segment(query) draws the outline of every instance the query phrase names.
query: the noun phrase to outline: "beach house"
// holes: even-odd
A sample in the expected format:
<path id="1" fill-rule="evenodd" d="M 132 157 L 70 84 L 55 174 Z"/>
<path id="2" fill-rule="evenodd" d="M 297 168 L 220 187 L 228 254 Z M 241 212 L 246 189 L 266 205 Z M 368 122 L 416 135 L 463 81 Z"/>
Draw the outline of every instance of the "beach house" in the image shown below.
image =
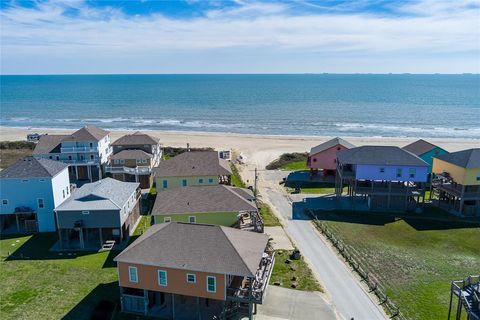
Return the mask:
<path id="1" fill-rule="evenodd" d="M 105 172 L 110 175 L 115 179 L 127 182 L 139 182 L 142 188 L 150 188 L 152 184 L 153 180 L 152 168 L 159 164 L 162 156 L 162 152 L 159 139 L 154 138 L 151 136 L 140 132 L 136 132 L 132 134 L 125 135 L 112 143 L 113 153 L 110 159 L 110 164 L 105 167 Z"/>
<path id="2" fill-rule="evenodd" d="M 425 185 L 428 179 L 428 164 L 417 156 L 401 148 L 390 146 L 363 146 L 337 152 L 337 174 L 335 187 L 337 199 L 345 199 L 343 192 L 344 186 L 347 185 L 347 198 L 354 204 L 360 200 L 366 200 L 367 210 L 383 211 L 411 211 L 420 209 L 425 199 Z M 360 206 L 354 209 L 362 208 Z"/>
<path id="3" fill-rule="evenodd" d="M 63 162 L 68 164 L 70 177 L 72 181 L 87 180 L 91 182 L 96 181 L 102 178 L 104 165 L 107 163 L 112 151 L 110 144 L 109 132 L 93 126 L 86 126 L 69 135 L 47 135 L 41 136 L 33 152 L 33 156 L 37 158 L 44 158 Z"/>
<path id="4" fill-rule="evenodd" d="M 95 250 L 104 245 L 108 241 L 118 243 L 127 239 L 132 233 L 139 220 L 140 214 L 140 194 L 139 183 L 123 182 L 110 178 L 106 178 L 92 183 L 87 183 L 75 191 L 69 199 L 56 208 L 56 213 L 59 238 L 59 249 Z"/>
<path id="5" fill-rule="evenodd" d="M 124 250 L 114 259 L 117 263 L 121 296 L 121 310 L 126 312 L 167 319 L 224 319 L 226 309 L 232 314 L 245 310 L 245 316 L 252 320 L 257 304 L 263 303 L 274 263 L 274 254 L 268 249 L 268 235 L 240 230 L 222 226 L 172 222 L 154 225 Z"/>
<path id="6" fill-rule="evenodd" d="M 432 191 L 430 195 L 434 204 L 450 212 L 463 216 L 480 216 L 480 148 L 476 148 L 435 156 L 433 160 L 432 175 Z"/>
<path id="7" fill-rule="evenodd" d="M 246 189 L 223 185 L 217 185 L 213 186 L 193 186 L 163 191 L 158 193 L 152 212 L 155 223 L 160 223 L 174 221 L 178 222 L 212 224 L 231 227 L 250 228 L 256 231 L 263 231 L 263 223 L 258 213 L 253 193 L 248 189 Z"/>
<path id="8" fill-rule="evenodd" d="M 54 209 L 68 199 L 71 194 L 71 189 L 68 172 L 68 165 L 61 162 L 45 159 L 37 159 L 33 157 L 27 157 L 18 160 L 13 164 L 0 172 L 0 233 L 21 233 L 44 232 L 54 232 L 56 229 Z"/>
<path id="9" fill-rule="evenodd" d="M 338 137 L 332 139 L 314 147 L 310 151 L 307 160 L 307 165 L 310 169 L 311 175 L 317 174 L 321 169 L 323 176 L 330 175 L 335 175 L 337 166 L 336 165 L 336 156 L 338 151 L 354 148 L 355 146 L 347 141 Z"/>
<path id="10" fill-rule="evenodd" d="M 228 161 L 219 158 L 218 152 L 214 151 L 187 151 L 172 158 L 165 161 L 161 161 L 159 165 L 153 169 L 155 175 L 155 179 L 157 191 L 189 186 L 204 185 L 230 184 L 230 180 L 232 173 Z"/>
<path id="11" fill-rule="evenodd" d="M 429 142 L 422 139 L 416 141 L 403 147 L 403 149 L 408 151 L 416 155 L 429 164 L 429 173 L 431 173 L 433 161 L 433 157 L 436 156 L 448 153 L 446 150 Z"/>

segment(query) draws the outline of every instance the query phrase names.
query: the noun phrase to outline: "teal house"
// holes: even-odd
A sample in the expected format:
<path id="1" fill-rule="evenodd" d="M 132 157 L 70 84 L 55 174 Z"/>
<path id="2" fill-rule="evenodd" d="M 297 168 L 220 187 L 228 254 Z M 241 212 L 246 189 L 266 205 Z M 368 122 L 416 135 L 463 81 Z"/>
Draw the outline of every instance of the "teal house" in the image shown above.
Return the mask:
<path id="1" fill-rule="evenodd" d="M 431 173 L 432 169 L 433 161 L 433 157 L 448 153 L 448 151 L 422 139 L 416 141 L 403 147 L 403 149 L 410 152 L 414 154 L 429 164 L 429 169 L 428 173 Z"/>

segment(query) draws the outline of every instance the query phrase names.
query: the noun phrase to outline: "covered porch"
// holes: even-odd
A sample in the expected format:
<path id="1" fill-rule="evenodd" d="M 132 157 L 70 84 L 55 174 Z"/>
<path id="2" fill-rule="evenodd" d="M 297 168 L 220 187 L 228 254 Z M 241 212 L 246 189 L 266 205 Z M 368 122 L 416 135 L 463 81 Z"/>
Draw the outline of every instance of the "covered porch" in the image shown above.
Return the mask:
<path id="1" fill-rule="evenodd" d="M 0 215 L 0 230 L 2 234 L 22 234 L 33 233 L 38 232 L 38 228 L 37 213 L 32 209 L 28 207 L 19 207 L 15 208 L 15 212 L 10 214 L 4 214 Z"/>
<path id="2" fill-rule="evenodd" d="M 122 229 L 116 228 L 85 228 L 79 225 L 73 228 L 61 229 L 58 230 L 59 241 L 55 247 L 51 250 L 73 250 L 96 251 L 100 249 L 112 249 L 113 246 L 118 246 L 122 247 L 126 243 L 126 239 L 123 235 Z"/>

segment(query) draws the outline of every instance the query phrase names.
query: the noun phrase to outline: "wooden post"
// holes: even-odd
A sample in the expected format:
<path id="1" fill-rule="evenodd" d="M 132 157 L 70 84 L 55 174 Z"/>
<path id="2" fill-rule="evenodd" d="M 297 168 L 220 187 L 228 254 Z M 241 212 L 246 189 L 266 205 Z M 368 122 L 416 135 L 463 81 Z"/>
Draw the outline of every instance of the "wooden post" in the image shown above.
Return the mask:
<path id="1" fill-rule="evenodd" d="M 78 180 L 78 166 L 74 166 L 75 172 L 76 180 Z"/>
<path id="2" fill-rule="evenodd" d="M 60 249 L 63 249 L 62 232 L 62 229 L 58 228 L 59 244 Z"/>
<path id="3" fill-rule="evenodd" d="M 90 181 L 91 183 L 92 181 L 92 177 L 91 166 L 89 165 L 87 165 L 87 174 Z"/>
<path id="4" fill-rule="evenodd" d="M 103 245 L 103 241 L 102 228 L 98 228 L 99 232 L 100 247 L 104 246 Z"/>
<path id="5" fill-rule="evenodd" d="M 15 214 L 16 219 L 17 233 L 20 233 L 20 227 L 18 215 L 19 214 Z"/>
<path id="6" fill-rule="evenodd" d="M 248 304 L 249 320 L 251 320 L 253 319 L 252 300 L 252 292 L 253 278 L 250 278 L 249 284 L 248 295 Z"/>
<path id="7" fill-rule="evenodd" d="M 175 318 L 175 294 L 172 293 L 172 319 L 174 320 Z"/>
<path id="8" fill-rule="evenodd" d="M 199 297 L 197 295 L 196 299 L 196 303 L 197 315 L 198 320 L 201 320 L 200 305 L 199 301 Z"/>
<path id="9" fill-rule="evenodd" d="M 461 194 L 460 204 L 459 211 L 460 215 L 463 215 L 462 211 L 463 211 L 464 202 L 465 186 L 466 185 L 462 185 Z"/>
<path id="10" fill-rule="evenodd" d="M 148 306 L 149 302 L 148 295 L 148 290 L 144 289 L 143 292 L 144 290 L 144 315 L 146 316 L 148 313 Z"/>
<path id="11" fill-rule="evenodd" d="M 80 230 L 79 229 L 79 234 L 80 248 L 83 249 L 84 249 L 83 233 L 83 228 L 79 228 Z"/>
<path id="12" fill-rule="evenodd" d="M 387 204 L 387 208 L 390 209 L 391 203 L 391 180 L 389 180 L 388 185 L 388 189 Z"/>

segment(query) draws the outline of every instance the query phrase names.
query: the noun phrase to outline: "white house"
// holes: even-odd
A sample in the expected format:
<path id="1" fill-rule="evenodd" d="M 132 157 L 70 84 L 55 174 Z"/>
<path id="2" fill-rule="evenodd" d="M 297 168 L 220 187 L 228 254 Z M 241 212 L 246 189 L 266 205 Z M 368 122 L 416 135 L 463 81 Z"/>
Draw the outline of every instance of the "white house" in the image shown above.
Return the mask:
<path id="1" fill-rule="evenodd" d="M 71 180 L 83 180 L 96 181 L 102 178 L 103 167 L 108 163 L 109 156 L 113 153 L 110 144 L 110 139 L 109 132 L 102 129 L 91 126 L 86 126 L 69 135 L 46 135 L 41 137 L 33 152 L 34 157 L 54 160 L 63 162 L 69 164 L 69 171 Z"/>
<path id="2" fill-rule="evenodd" d="M 71 191 L 67 164 L 61 162 L 44 159 L 37 159 L 33 157 L 24 157 L 0 172 L 0 230 L 2 233 L 6 232 L 19 233 L 42 232 L 52 232 L 56 230 L 55 216 L 54 209 L 70 197 Z"/>

